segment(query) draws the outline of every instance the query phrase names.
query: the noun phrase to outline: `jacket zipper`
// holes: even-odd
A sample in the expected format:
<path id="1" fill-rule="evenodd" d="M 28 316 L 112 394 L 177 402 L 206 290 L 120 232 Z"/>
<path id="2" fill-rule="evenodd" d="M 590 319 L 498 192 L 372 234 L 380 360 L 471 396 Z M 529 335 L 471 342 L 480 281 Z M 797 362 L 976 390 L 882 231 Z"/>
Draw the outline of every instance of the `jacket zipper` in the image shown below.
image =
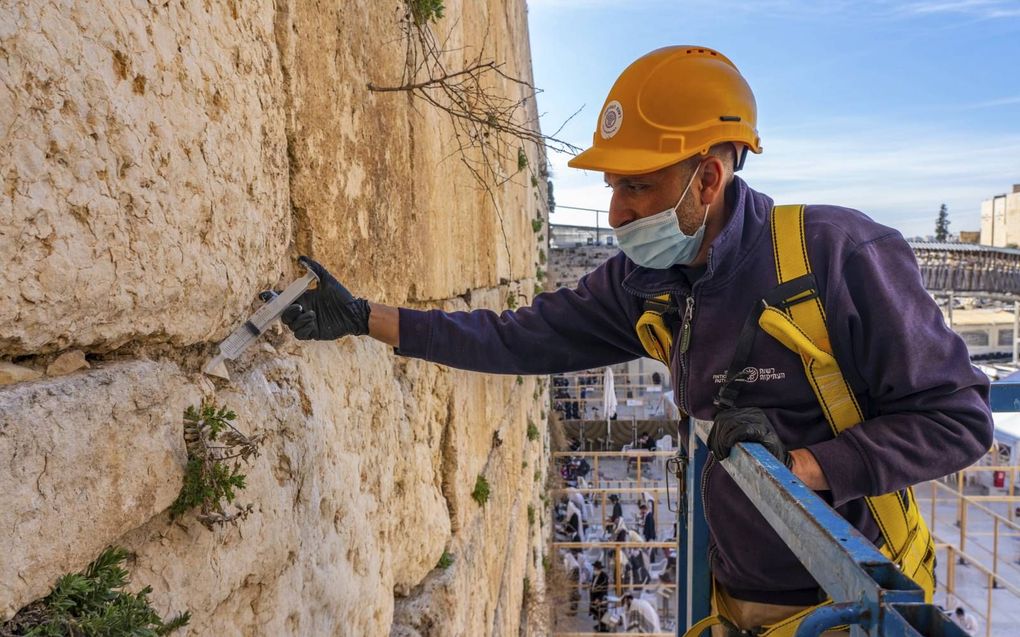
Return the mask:
<path id="1" fill-rule="evenodd" d="M 681 336 L 679 348 L 681 354 L 685 354 L 690 345 L 691 321 L 693 315 L 694 305 L 693 292 L 686 300 L 686 306 L 682 321 L 681 332 Z"/>
<path id="2" fill-rule="evenodd" d="M 693 286 L 686 300 L 686 304 L 680 330 L 680 341 L 678 349 L 679 365 L 681 376 L 679 384 L 680 396 L 680 406 L 690 418 L 691 412 L 687 390 L 689 378 L 689 373 L 686 358 L 690 345 L 692 331 L 693 315 L 695 307 L 694 292 Z"/>

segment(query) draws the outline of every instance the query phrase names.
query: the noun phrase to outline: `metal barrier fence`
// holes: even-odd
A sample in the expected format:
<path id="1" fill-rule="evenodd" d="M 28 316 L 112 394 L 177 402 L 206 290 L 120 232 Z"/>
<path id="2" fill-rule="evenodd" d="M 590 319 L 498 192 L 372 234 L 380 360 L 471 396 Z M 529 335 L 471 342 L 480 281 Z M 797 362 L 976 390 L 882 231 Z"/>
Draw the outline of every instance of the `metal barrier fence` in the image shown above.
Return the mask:
<path id="1" fill-rule="evenodd" d="M 988 472 L 1012 473 L 1020 469 L 1014 466 L 974 466 L 959 472 L 956 476 L 920 485 L 915 491 L 920 506 L 928 511 L 927 519 L 939 552 L 936 596 L 946 607 L 963 606 L 974 612 L 984 625 L 983 636 L 991 637 L 997 614 L 992 600 L 997 590 L 999 596 L 1010 594 L 1016 605 L 1020 607 L 1020 571 L 1016 543 L 1005 546 L 1007 540 L 1020 538 L 1020 524 L 1010 519 L 1015 517 L 1014 505 L 1020 504 L 1020 495 L 964 495 L 964 476 Z M 985 579 L 985 590 L 980 599 L 975 599 L 974 589 L 959 585 L 959 575 L 962 568 L 972 569 Z M 938 505 L 951 505 L 950 524 L 958 528 L 957 544 L 952 544 L 939 531 L 939 524 L 944 518 L 938 514 Z M 996 503 L 1007 504 L 1007 516 L 995 511 L 986 505 Z M 1003 488 L 1013 492 L 1013 481 L 1007 488 L 1003 479 Z M 980 541 L 991 539 L 991 547 Z M 991 530 L 977 530 L 986 528 L 990 520 Z"/>

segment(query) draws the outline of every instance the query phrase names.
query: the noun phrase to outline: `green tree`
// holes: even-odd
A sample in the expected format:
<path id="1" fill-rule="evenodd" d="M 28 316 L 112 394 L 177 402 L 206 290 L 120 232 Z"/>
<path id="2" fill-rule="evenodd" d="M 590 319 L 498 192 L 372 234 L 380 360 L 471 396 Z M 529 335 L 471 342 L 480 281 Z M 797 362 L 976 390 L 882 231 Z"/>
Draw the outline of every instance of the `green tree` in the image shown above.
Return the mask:
<path id="1" fill-rule="evenodd" d="M 948 218 L 948 210 L 946 204 L 943 203 L 940 208 L 936 222 L 935 229 L 935 239 L 940 242 L 944 242 L 948 239 L 950 222 Z"/>

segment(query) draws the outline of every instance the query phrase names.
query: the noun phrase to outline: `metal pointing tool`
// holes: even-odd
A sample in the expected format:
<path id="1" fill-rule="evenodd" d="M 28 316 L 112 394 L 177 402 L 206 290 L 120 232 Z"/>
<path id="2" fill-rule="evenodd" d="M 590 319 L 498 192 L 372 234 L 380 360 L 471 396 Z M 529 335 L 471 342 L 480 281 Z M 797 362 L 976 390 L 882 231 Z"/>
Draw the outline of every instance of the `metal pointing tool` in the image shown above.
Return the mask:
<path id="1" fill-rule="evenodd" d="M 219 353 L 205 364 L 202 371 L 206 374 L 230 380 L 229 374 L 225 364 L 226 359 L 233 360 L 258 338 L 283 312 L 288 307 L 318 278 L 310 269 L 304 276 L 294 281 L 278 294 L 271 291 L 262 292 L 260 296 L 266 303 L 261 307 L 226 339 L 219 344 Z"/>

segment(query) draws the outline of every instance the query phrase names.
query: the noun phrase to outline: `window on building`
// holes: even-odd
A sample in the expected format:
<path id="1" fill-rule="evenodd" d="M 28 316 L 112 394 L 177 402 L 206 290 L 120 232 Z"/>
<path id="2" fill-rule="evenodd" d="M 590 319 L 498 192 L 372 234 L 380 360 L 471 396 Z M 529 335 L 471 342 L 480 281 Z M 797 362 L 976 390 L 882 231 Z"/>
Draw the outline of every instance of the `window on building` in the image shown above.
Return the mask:
<path id="1" fill-rule="evenodd" d="M 1013 329 L 1001 329 L 998 333 L 998 346 L 1007 346 L 1012 347 L 1013 343 Z"/>
<path id="2" fill-rule="evenodd" d="M 989 346 L 989 334 L 985 331 L 967 331 L 965 332 L 961 332 L 960 335 L 968 346 Z"/>

